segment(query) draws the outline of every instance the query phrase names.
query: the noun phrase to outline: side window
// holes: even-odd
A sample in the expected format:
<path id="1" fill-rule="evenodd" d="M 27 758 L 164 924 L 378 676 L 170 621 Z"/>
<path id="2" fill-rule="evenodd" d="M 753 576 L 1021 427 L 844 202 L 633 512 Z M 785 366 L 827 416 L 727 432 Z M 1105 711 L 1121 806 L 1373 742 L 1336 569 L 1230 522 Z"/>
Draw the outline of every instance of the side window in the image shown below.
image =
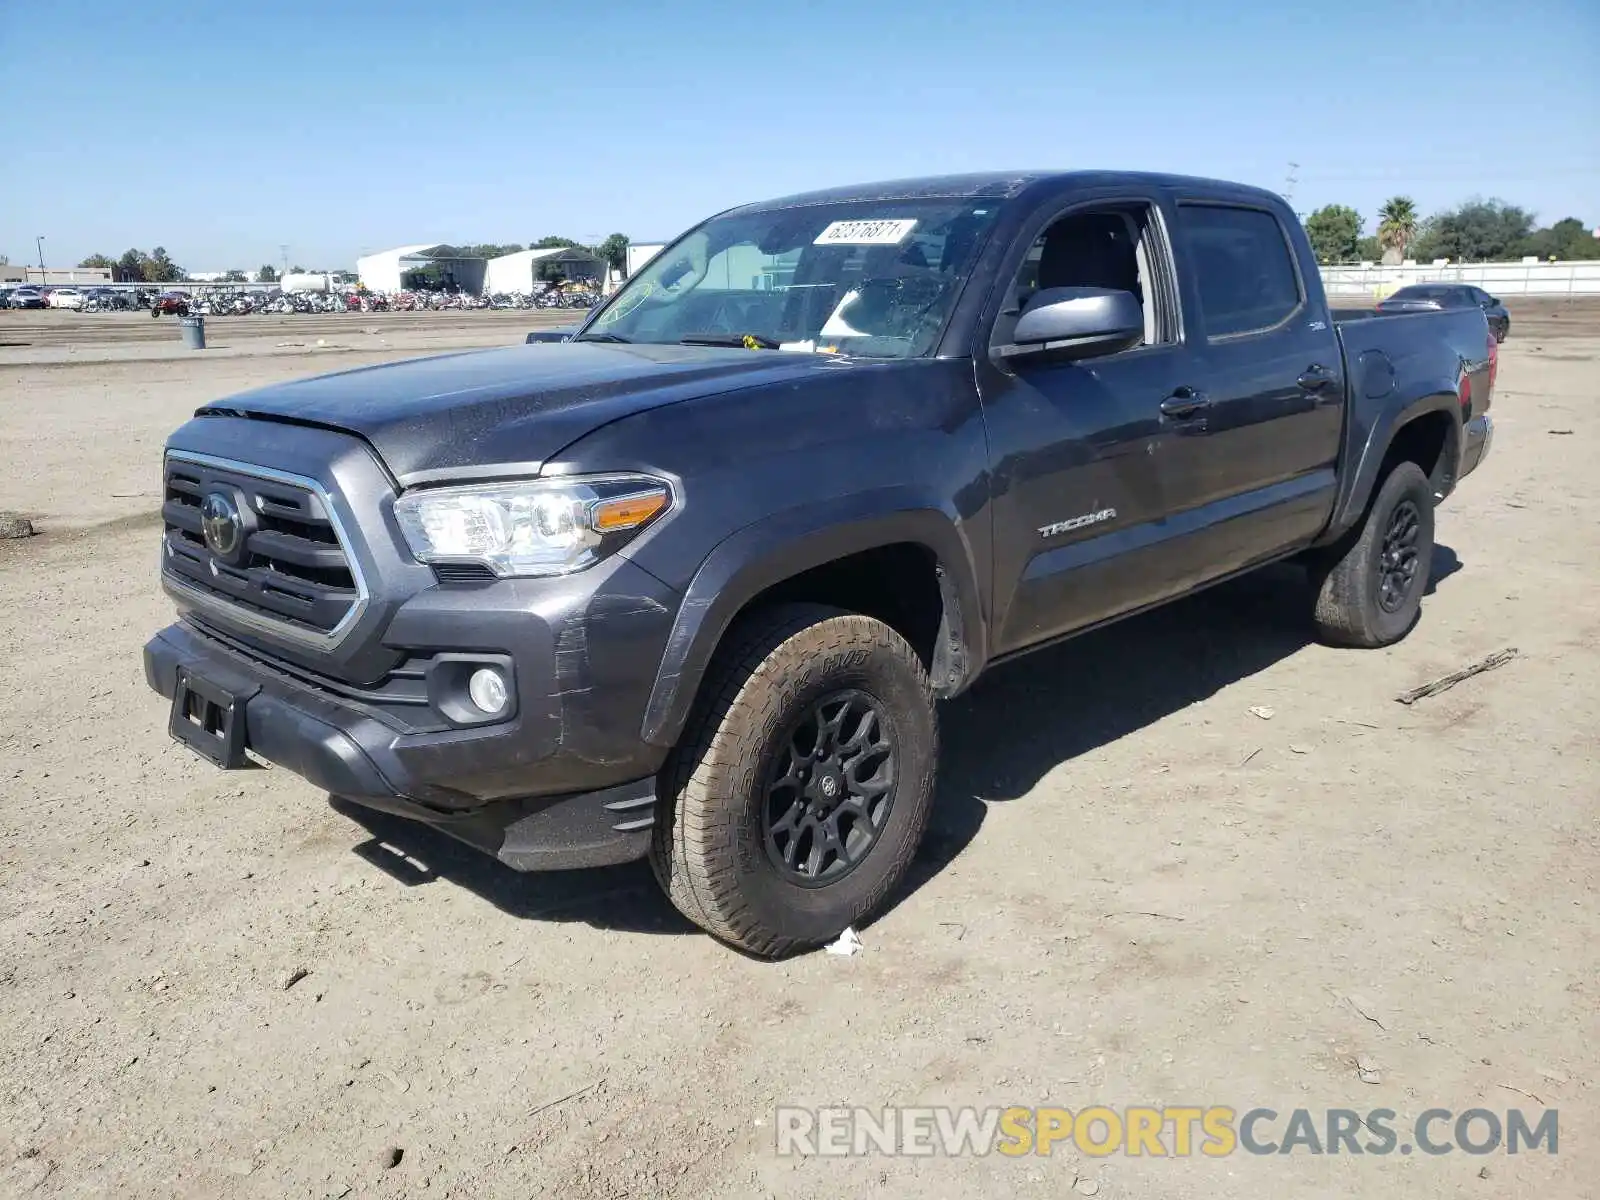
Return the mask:
<path id="1" fill-rule="evenodd" d="M 1130 291 L 1140 302 L 1145 313 L 1145 346 L 1176 341 L 1176 320 L 1165 318 L 1171 292 L 1164 278 L 1156 278 L 1157 265 L 1166 263 L 1164 252 L 1159 249 L 1153 215 L 1148 206 L 1133 205 L 1097 210 L 1079 210 L 1061 217 L 1046 227 L 1029 248 L 996 321 L 992 343 L 1009 343 L 1012 328 L 1035 294 L 1044 289 L 1063 287 L 1101 287 Z"/>
<path id="2" fill-rule="evenodd" d="M 1281 324 L 1295 312 L 1304 300 L 1291 249 L 1277 218 L 1266 210 L 1187 203 L 1179 208 L 1180 237 L 1184 240 L 1196 279 L 1205 330 L 1210 338 L 1262 331 Z"/>

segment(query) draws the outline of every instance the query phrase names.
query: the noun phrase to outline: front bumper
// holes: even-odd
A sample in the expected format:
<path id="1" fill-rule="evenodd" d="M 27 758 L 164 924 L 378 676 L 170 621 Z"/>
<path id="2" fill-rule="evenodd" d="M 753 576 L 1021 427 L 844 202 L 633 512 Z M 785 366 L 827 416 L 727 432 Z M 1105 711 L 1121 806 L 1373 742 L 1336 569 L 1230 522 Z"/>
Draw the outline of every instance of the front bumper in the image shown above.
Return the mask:
<path id="1" fill-rule="evenodd" d="M 1463 477 L 1475 469 L 1487 457 L 1492 445 L 1494 433 L 1494 424 L 1490 414 L 1484 413 L 1467 421 L 1463 427 L 1463 448 L 1461 473 Z"/>
<path id="2" fill-rule="evenodd" d="M 582 867 L 630 861 L 647 853 L 656 796 L 654 774 L 638 776 L 643 759 L 617 753 L 610 763 L 575 763 L 561 752 L 560 721 L 577 717 L 577 711 L 548 710 L 538 697 L 525 697 L 515 720 L 483 726 L 406 731 L 378 707 L 312 684 L 182 621 L 158 633 L 143 649 L 148 685 L 170 701 L 182 671 L 242 698 L 243 744 L 252 755 L 295 773 L 322 790 L 361 804 L 425 822 L 522 870 Z M 656 753 L 639 743 L 644 756 Z"/>

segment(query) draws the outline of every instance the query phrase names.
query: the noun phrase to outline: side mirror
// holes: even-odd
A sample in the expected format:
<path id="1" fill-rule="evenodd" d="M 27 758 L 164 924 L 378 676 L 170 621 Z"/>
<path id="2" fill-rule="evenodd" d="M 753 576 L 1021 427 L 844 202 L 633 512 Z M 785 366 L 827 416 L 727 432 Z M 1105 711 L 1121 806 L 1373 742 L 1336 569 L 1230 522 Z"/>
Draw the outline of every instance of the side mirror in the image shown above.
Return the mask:
<path id="1" fill-rule="evenodd" d="M 1116 353 L 1141 343 L 1144 335 L 1144 312 L 1133 294 L 1123 290 L 1087 287 L 1043 288 L 1029 300 L 1017 322 L 1007 354 L 1016 355 L 1049 352 L 1064 357 L 1081 359 Z"/>

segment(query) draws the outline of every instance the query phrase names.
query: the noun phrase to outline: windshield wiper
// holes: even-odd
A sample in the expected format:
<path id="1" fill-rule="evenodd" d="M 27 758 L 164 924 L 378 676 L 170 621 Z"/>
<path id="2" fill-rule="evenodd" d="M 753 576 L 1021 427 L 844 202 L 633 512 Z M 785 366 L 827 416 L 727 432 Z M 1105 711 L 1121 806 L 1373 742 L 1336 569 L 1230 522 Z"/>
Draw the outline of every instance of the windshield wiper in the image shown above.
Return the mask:
<path id="1" fill-rule="evenodd" d="M 755 348 L 774 350 L 780 349 L 782 344 L 776 339 L 757 333 L 737 333 L 705 332 L 687 334 L 679 339 L 679 344 L 739 347 L 746 347 L 753 343 Z"/>
<path id="2" fill-rule="evenodd" d="M 598 332 L 596 333 L 587 333 L 573 339 L 577 341 L 588 341 L 627 344 L 631 344 L 631 339 L 609 332 Z"/>

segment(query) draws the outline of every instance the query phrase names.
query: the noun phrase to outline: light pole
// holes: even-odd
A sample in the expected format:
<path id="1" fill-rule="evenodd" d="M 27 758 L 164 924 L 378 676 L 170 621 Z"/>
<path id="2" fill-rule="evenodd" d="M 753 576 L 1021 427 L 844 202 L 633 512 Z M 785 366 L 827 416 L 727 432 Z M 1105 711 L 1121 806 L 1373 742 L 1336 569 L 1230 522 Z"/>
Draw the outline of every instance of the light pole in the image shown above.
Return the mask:
<path id="1" fill-rule="evenodd" d="M 41 273 L 41 284 L 46 283 L 46 273 L 44 256 L 42 246 L 44 239 L 44 235 L 38 235 L 36 238 L 36 247 L 38 252 L 39 266 Z"/>

